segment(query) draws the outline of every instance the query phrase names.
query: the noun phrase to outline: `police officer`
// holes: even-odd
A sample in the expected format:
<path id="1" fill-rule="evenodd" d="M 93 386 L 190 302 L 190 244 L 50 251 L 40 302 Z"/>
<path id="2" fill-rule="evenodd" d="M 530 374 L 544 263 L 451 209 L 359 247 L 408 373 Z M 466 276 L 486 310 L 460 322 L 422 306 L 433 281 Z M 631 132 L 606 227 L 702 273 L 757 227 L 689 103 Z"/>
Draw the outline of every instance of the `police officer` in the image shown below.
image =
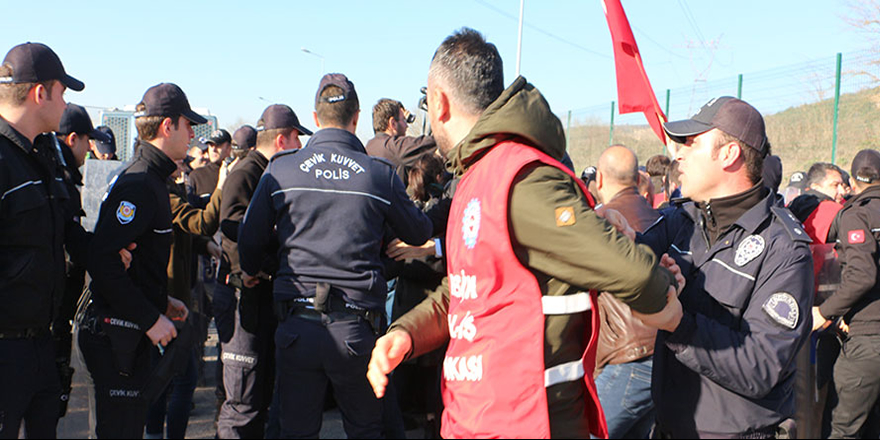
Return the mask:
<path id="1" fill-rule="evenodd" d="M 329 74 L 322 77 L 316 98 L 315 121 L 321 129 L 309 141 L 307 147 L 295 154 L 284 152 L 273 159 L 260 182 L 239 232 L 239 248 L 242 268 L 251 283 L 260 271 L 262 262 L 278 246 L 279 269 L 273 286 L 280 320 L 275 339 L 278 346 L 278 392 L 280 396 L 282 437 L 316 437 L 320 431 L 324 398 L 328 382 L 332 385 L 343 416 L 345 431 L 350 438 L 376 438 L 382 433 L 382 403 L 373 396 L 365 375 L 377 332 L 381 330 L 386 288 L 380 257 L 385 223 L 405 242 L 416 245 L 426 243 L 432 228 L 430 220 L 409 200 L 401 180 L 387 162 L 369 157 L 354 133 L 358 122 L 359 101 L 353 84 L 343 74 Z"/>
<path id="2" fill-rule="evenodd" d="M 836 226 L 831 229 L 838 231 L 836 248 L 841 262 L 842 271 L 840 288 L 819 306 L 813 309 L 814 330 L 832 325 L 831 321 L 841 317 L 849 333 L 834 367 L 834 382 L 837 398 L 831 417 L 831 438 L 877 438 L 878 432 L 865 432 L 866 427 L 879 420 L 873 420 L 880 395 L 880 282 L 878 239 L 880 228 L 880 154 L 875 150 L 862 150 L 852 160 L 852 172 L 855 196 L 846 203 L 835 220 Z"/>
<path id="3" fill-rule="evenodd" d="M 224 185 L 221 207 L 221 224 L 223 253 L 214 300 L 214 313 L 221 344 L 221 357 L 226 398 L 220 410 L 218 422 L 218 437 L 223 438 L 262 438 L 268 409 L 272 399 L 274 368 L 274 345 L 272 336 L 275 329 L 275 319 L 272 312 L 272 283 L 267 281 L 259 285 L 245 286 L 242 277 L 243 273 L 239 264 L 239 227 L 259 181 L 271 158 L 281 151 L 301 149 L 300 135 L 313 133 L 302 126 L 293 110 L 285 105 L 274 104 L 266 108 L 258 122 L 256 146 L 229 175 Z M 274 271 L 274 262 L 257 266 L 270 276 Z"/>
<path id="4" fill-rule="evenodd" d="M 134 160 L 114 181 L 102 204 L 89 253 L 88 268 L 92 278 L 93 301 L 80 325 L 79 347 L 95 385 L 97 435 L 101 438 L 138 438 L 142 436 L 149 402 L 141 397 L 151 371 L 151 345 L 166 346 L 178 335 L 172 320 L 185 320 L 189 311 L 183 303 L 168 296 L 167 268 L 172 242 L 172 216 L 166 182 L 177 167 L 176 162 L 184 159 L 189 142 L 194 136 L 192 125 L 208 122 L 192 110 L 183 91 L 172 83 L 162 83 L 148 89 L 136 108 L 135 121 L 139 136 Z M 131 267 L 127 272 L 116 256 L 119 247 L 132 242 L 137 245 Z"/>
<path id="5" fill-rule="evenodd" d="M 763 158 L 770 154 L 761 113 L 745 102 L 728 96 L 711 100 L 691 119 L 663 124 L 668 136 L 681 145 L 676 157 L 681 171 L 682 195 L 692 201 L 667 209 L 662 219 L 640 237 L 658 254 L 667 253 L 675 259 L 687 281 L 680 297 L 685 312 L 679 323 L 659 332 L 655 348 L 653 379 L 653 396 L 657 413 L 657 431 L 661 437 L 723 437 L 772 438 L 789 428 L 788 420 L 794 413 L 794 358 L 811 330 L 812 280 L 810 241 L 797 219 L 786 209 L 775 206 L 775 196 L 762 183 Z"/>
<path id="6" fill-rule="evenodd" d="M 57 130 L 66 106 L 63 96 L 66 89 L 81 91 L 85 85 L 66 73 L 58 56 L 47 46 L 37 43 L 26 43 L 14 47 L 6 55 L 0 68 L 0 293 L 0 420 L 0 438 L 17 438 L 23 420 L 27 438 L 54 438 L 59 409 L 60 384 L 55 365 L 55 351 L 49 328 L 65 287 L 65 260 L 64 251 L 65 229 L 70 219 L 65 218 L 65 205 L 70 196 L 62 183 L 57 152 L 52 137 L 38 134 Z"/>

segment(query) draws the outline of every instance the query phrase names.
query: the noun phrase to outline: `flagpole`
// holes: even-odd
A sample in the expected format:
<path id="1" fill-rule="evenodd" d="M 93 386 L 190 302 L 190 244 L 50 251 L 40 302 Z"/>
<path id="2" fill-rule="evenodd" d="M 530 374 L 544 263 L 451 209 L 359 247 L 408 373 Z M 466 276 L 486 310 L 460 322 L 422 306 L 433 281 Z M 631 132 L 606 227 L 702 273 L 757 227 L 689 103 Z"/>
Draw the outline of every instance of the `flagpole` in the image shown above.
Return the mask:
<path id="1" fill-rule="evenodd" d="M 522 39 L 523 34 L 524 12 L 524 0 L 520 0 L 520 10 L 518 30 L 518 45 L 517 50 L 516 73 L 516 77 L 520 76 L 521 66 Z"/>

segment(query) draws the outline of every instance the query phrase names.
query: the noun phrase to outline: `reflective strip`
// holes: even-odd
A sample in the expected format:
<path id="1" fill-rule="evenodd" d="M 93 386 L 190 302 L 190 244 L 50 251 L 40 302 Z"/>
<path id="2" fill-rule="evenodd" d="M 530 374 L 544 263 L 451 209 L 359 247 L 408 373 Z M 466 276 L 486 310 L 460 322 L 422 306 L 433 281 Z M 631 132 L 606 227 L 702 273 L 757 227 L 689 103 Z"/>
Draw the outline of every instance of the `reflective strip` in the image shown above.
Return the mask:
<path id="1" fill-rule="evenodd" d="M 880 232 L 880 228 L 874 228 L 876 229 L 871 229 L 871 232 Z"/>
<path id="2" fill-rule="evenodd" d="M 644 233 L 646 233 L 650 230 L 655 226 L 659 224 L 664 218 L 665 217 L 661 215 L 656 221 L 646 228 L 644 229 Z"/>
<path id="3" fill-rule="evenodd" d="M 542 296 L 542 306 L 544 315 L 566 315 L 580 313 L 587 311 L 591 309 L 591 304 L 590 295 L 585 292 L 580 292 L 572 295 L 552 296 Z"/>
<path id="4" fill-rule="evenodd" d="M 736 274 L 746 278 L 752 281 L 756 281 L 754 277 L 745 273 L 738 271 L 734 269 L 724 262 L 717 259 L 714 259 L 710 261 L 712 261 L 717 263 L 721 265 L 730 271 Z"/>
<path id="5" fill-rule="evenodd" d="M 339 194 L 354 195 L 366 196 L 367 197 L 372 198 L 388 205 L 391 205 L 391 202 L 385 199 L 372 194 L 362 192 L 352 191 L 335 190 L 312 188 L 287 188 L 289 189 L 279 190 L 272 193 L 273 197 L 281 193 L 293 191 L 300 191 L 319 192 Z"/>
<path id="6" fill-rule="evenodd" d="M 679 254 L 688 255 L 692 255 L 692 252 L 690 251 L 683 251 L 673 244 L 671 244 L 670 247 L 677 251 Z"/>
<path id="7" fill-rule="evenodd" d="M 585 375 L 583 360 L 579 360 L 559 365 L 545 370 L 545 388 L 548 388 L 557 384 L 574 381 L 583 378 Z"/>
<path id="8" fill-rule="evenodd" d="M 154 229 L 154 232 L 158 234 L 167 234 L 172 232 L 174 230 L 170 228 L 169 229 L 163 230 Z"/>
<path id="9" fill-rule="evenodd" d="M 5 199 L 8 195 L 14 192 L 30 185 L 35 185 L 42 184 L 42 182 L 40 181 L 28 181 L 30 182 L 25 182 L 5 192 L 0 199 L 1 200 Z"/>

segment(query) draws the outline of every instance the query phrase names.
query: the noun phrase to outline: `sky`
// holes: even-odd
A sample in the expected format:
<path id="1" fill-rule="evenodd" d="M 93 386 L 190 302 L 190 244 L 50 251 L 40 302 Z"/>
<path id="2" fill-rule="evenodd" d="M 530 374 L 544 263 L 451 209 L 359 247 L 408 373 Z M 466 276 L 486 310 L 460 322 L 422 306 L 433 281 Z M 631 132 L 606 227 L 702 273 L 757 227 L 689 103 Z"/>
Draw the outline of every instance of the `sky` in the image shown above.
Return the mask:
<path id="1" fill-rule="evenodd" d="M 344 72 L 355 85 L 363 108 L 357 134 L 364 142 L 372 137 L 371 108 L 380 97 L 399 99 L 410 109 L 415 108 L 434 51 L 446 36 L 465 25 L 480 31 L 498 47 L 504 61 L 507 85 L 516 77 L 519 0 L 369 1 L 211 1 L 83 2 L 51 1 L 6 3 L 3 14 L 21 19 L 5 20 L 0 37 L 0 51 L 27 41 L 46 43 L 58 53 L 68 73 L 86 83 L 84 92 L 67 92 L 67 100 L 93 109 L 137 104 L 148 87 L 164 81 L 181 85 L 193 107 L 205 108 L 218 117 L 220 127 L 255 123 L 264 108 L 273 103 L 289 104 L 308 128 L 316 128 L 312 118 L 314 97 L 322 72 L 322 58 L 302 52 L 303 47 L 323 57 L 324 72 Z M 687 86 L 695 81 L 725 78 L 868 48 L 868 40 L 845 23 L 849 0 L 772 0 L 704 1 L 690 0 L 622 0 L 655 92 Z M 617 99 L 610 35 L 599 0 L 525 0 L 521 73 L 544 94 L 557 115 Z"/>

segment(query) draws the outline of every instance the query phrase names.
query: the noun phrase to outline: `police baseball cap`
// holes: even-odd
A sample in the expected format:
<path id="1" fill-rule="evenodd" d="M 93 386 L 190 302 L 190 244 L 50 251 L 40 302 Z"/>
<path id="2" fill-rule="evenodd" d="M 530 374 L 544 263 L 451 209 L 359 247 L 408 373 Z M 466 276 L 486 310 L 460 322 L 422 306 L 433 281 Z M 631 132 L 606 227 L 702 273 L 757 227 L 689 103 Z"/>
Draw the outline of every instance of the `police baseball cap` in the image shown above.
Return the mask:
<path id="1" fill-rule="evenodd" d="M 84 90 L 84 84 L 66 73 L 60 59 L 54 51 L 44 44 L 27 42 L 14 47 L 5 56 L 2 64 L 9 64 L 13 71 L 11 77 L 0 77 L 0 84 L 38 83 L 53 80 L 58 80 L 66 87 L 75 91 L 80 91 Z"/>
<path id="2" fill-rule="evenodd" d="M 207 138 L 205 137 L 199 137 L 193 146 L 198 148 L 203 152 L 207 151 L 209 148 L 209 143 Z"/>
<path id="3" fill-rule="evenodd" d="M 65 135 L 73 133 L 82 135 L 86 135 L 93 139 L 106 142 L 110 141 L 106 134 L 95 129 L 92 124 L 91 119 L 84 107 L 72 103 L 68 103 L 67 107 L 63 113 L 60 123 L 58 133 Z"/>
<path id="4" fill-rule="evenodd" d="M 192 110 L 185 94 L 182 89 L 176 85 L 171 83 L 161 83 L 148 89 L 139 105 L 145 105 L 144 109 L 135 113 L 134 117 L 159 116 L 174 118 L 182 115 L 192 123 L 197 125 L 208 123 L 206 119 Z"/>
<path id="5" fill-rule="evenodd" d="M 224 129 L 219 129 L 212 132 L 206 139 L 206 143 L 210 144 L 219 145 L 233 141 L 228 131 Z"/>
<path id="6" fill-rule="evenodd" d="M 313 133 L 301 125 L 295 113 L 289 106 L 281 104 L 273 104 L 266 108 L 259 119 L 256 129 L 258 131 L 262 131 L 283 128 L 295 128 L 299 133 L 311 136 Z"/>
<path id="7" fill-rule="evenodd" d="M 802 171 L 797 171 L 790 176 L 789 182 L 788 186 L 797 188 L 802 190 L 806 189 L 806 173 Z"/>
<path id="8" fill-rule="evenodd" d="M 94 130 L 104 133 L 108 140 L 106 141 L 99 139 L 95 138 L 95 146 L 98 151 L 103 154 L 115 154 L 117 149 L 115 140 L 115 136 L 113 132 L 109 127 L 105 126 L 99 126 Z"/>
<path id="9" fill-rule="evenodd" d="M 852 161 L 851 172 L 853 178 L 862 183 L 872 183 L 880 181 L 880 152 L 870 149 L 866 149 L 858 152 Z"/>
<path id="10" fill-rule="evenodd" d="M 597 171 L 597 168 L 594 166 L 587 166 L 589 167 L 585 168 L 581 174 L 581 179 L 586 182 L 589 182 L 595 180 Z"/>
<path id="11" fill-rule="evenodd" d="M 233 148 L 244 149 L 252 149 L 256 144 L 257 133 L 255 129 L 248 125 L 244 125 L 235 131 L 232 136 Z"/>
<path id="12" fill-rule="evenodd" d="M 321 102 L 330 103 L 334 103 L 357 98 L 357 94 L 353 84 L 344 74 L 336 73 L 331 73 L 323 76 L 320 82 L 315 101 L 316 105 Z M 330 86 L 335 86 L 341 89 L 340 94 L 323 97 L 321 96 L 325 89 Z"/>
<path id="13" fill-rule="evenodd" d="M 695 136 L 716 128 L 741 141 L 765 155 L 767 151 L 766 132 L 763 118 L 757 110 L 746 102 L 736 98 L 726 96 L 711 100 L 702 107 L 699 112 L 690 119 L 664 123 L 663 127 L 668 136 L 677 143 L 685 143 L 687 137 Z"/>

